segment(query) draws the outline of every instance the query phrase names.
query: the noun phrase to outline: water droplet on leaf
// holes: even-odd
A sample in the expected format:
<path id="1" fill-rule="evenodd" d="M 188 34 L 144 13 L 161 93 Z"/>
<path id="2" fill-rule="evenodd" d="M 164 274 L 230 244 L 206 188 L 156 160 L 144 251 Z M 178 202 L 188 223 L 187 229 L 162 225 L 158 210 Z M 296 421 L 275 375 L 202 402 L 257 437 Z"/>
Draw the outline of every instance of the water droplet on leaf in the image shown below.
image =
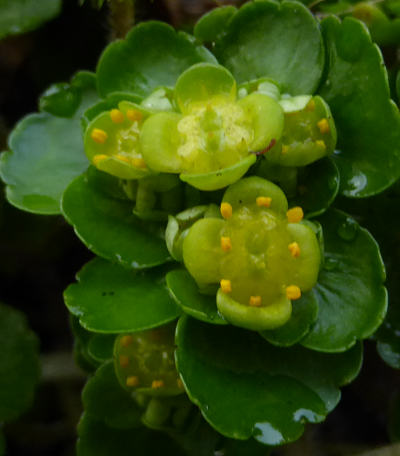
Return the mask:
<path id="1" fill-rule="evenodd" d="M 353 241 L 356 236 L 359 227 L 356 221 L 350 218 L 346 218 L 339 226 L 337 232 L 340 238 L 341 238 L 346 241 Z"/>

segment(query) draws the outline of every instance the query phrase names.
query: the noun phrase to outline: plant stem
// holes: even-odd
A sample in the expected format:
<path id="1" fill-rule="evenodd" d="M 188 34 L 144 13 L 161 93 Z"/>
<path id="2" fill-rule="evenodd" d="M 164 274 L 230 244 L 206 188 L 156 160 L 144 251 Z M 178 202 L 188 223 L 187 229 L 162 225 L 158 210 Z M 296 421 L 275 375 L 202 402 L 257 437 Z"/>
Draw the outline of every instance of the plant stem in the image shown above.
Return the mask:
<path id="1" fill-rule="evenodd" d="M 113 41 L 119 39 L 124 38 L 133 25 L 134 24 L 135 16 L 134 0 L 109 0 L 109 21 L 111 32 L 110 40 Z"/>

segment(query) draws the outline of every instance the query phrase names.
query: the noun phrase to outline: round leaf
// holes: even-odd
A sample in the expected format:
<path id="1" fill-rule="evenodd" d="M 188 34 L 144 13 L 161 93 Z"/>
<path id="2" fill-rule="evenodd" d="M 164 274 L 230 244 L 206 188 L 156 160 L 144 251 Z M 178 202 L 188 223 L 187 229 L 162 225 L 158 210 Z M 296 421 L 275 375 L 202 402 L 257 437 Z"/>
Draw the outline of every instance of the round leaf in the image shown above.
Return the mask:
<path id="1" fill-rule="evenodd" d="M 172 296 L 185 313 L 193 317 L 206 322 L 214 324 L 227 324 L 226 320 L 220 315 L 217 309 L 216 304 L 215 294 L 209 295 L 201 294 L 196 283 L 189 273 L 183 269 L 177 269 L 168 273 L 166 277 L 167 285 Z"/>
<path id="2" fill-rule="evenodd" d="M 282 444 L 297 439 L 302 433 L 306 422 L 320 422 L 337 403 L 340 396 L 339 386 L 349 382 L 357 375 L 361 364 L 361 344 L 343 354 L 323 354 L 307 350 L 302 347 L 280 348 L 270 345 L 256 333 L 228 326 L 220 327 L 205 324 L 184 316 L 178 324 L 177 335 L 177 366 L 191 400 L 200 407 L 205 418 L 213 427 L 225 436 L 238 439 L 246 439 L 253 437 L 260 442 L 270 445 Z"/>
<path id="3" fill-rule="evenodd" d="M 203 61 L 216 63 L 215 58 L 203 47 L 195 44 L 185 34 L 176 32 L 171 26 L 160 22 L 153 21 L 140 24 L 132 29 L 125 40 L 115 42 L 109 45 L 103 53 L 97 67 L 99 93 L 104 97 L 112 92 L 119 91 L 132 92 L 142 96 L 146 96 L 159 86 L 174 86 L 179 75 L 186 69 L 192 65 Z"/>
<path id="4" fill-rule="evenodd" d="M 216 41 L 219 36 L 223 33 L 227 23 L 235 13 L 237 10 L 234 6 L 230 5 L 213 9 L 201 17 L 197 23 L 194 28 L 194 36 L 201 42 L 211 43 Z"/>
<path id="5" fill-rule="evenodd" d="M 94 87 L 86 87 L 82 92 L 82 100 L 79 107 L 71 118 L 58 118 L 47 113 L 31 114 L 20 121 L 11 134 L 9 140 L 9 146 L 10 150 L 2 154 L 0 160 L 0 175 L 7 185 L 6 194 L 10 203 L 23 210 L 41 214 L 58 214 L 60 210 L 60 202 L 63 191 L 74 178 L 82 173 L 88 166 L 88 161 L 84 153 L 81 135 L 80 118 L 85 109 L 96 101 L 97 97 Z"/>
<path id="6" fill-rule="evenodd" d="M 132 214 L 133 202 L 114 199 L 91 186 L 86 176 L 80 176 L 72 182 L 63 195 L 62 206 L 63 213 L 68 222 L 73 225 L 78 236 L 87 246 L 91 250 L 98 255 L 110 260 L 118 262 L 128 267 L 140 269 L 157 265 L 167 262 L 170 258 L 164 241 L 151 230 L 150 225 L 145 225 Z"/>
<path id="7" fill-rule="evenodd" d="M 280 84 L 283 92 L 287 92 L 293 95 L 313 94 L 319 83 L 324 65 L 324 53 L 322 39 L 317 22 L 306 8 L 297 2 L 285 1 L 281 3 L 269 1 L 247 3 L 233 16 L 228 25 L 227 32 L 216 44 L 215 53 L 220 63 L 228 68 L 239 83 L 262 77 L 270 77 Z"/>
<path id="8" fill-rule="evenodd" d="M 400 175 L 400 114 L 395 104 L 391 101 L 387 75 L 382 56 L 377 46 L 373 44 L 366 28 L 361 22 L 351 18 L 345 18 L 341 24 L 337 18 L 329 17 L 322 22 L 322 28 L 327 42 L 329 66 L 325 80 L 319 92 L 330 106 L 338 132 L 338 153 L 334 155 L 340 171 L 341 181 L 341 191 L 344 195 L 352 197 L 364 197 L 373 195 L 382 191 L 396 181 Z"/>
<path id="9" fill-rule="evenodd" d="M 33 400 L 34 391 L 39 378 L 40 371 L 38 355 L 38 341 L 35 335 L 29 328 L 23 314 L 13 308 L 0 304 L 0 344 L 1 348 L 0 357 L 0 422 L 14 420 L 30 406 Z"/>
<path id="10" fill-rule="evenodd" d="M 314 290 L 318 301 L 319 309 L 318 317 L 314 327 L 302 342 L 304 346 L 320 351 L 331 352 L 345 351 L 355 344 L 357 339 L 363 339 L 373 334 L 382 321 L 386 313 L 387 303 L 387 293 L 383 283 L 385 279 L 385 272 L 378 246 L 368 231 L 360 227 L 354 220 L 343 213 L 335 210 L 331 210 L 323 215 L 319 220 L 323 227 L 325 248 L 325 261 Z"/>
<path id="11" fill-rule="evenodd" d="M 66 290 L 64 294 L 65 303 L 72 314 L 78 316 L 83 327 L 90 331 L 105 333 L 116 333 L 141 331 L 159 326 L 169 322 L 177 318 L 181 312 L 169 295 L 164 281 L 165 271 L 158 269 L 153 269 L 142 272 L 134 272 L 99 258 L 95 258 L 84 266 L 77 276 L 78 283 L 70 285 Z"/>

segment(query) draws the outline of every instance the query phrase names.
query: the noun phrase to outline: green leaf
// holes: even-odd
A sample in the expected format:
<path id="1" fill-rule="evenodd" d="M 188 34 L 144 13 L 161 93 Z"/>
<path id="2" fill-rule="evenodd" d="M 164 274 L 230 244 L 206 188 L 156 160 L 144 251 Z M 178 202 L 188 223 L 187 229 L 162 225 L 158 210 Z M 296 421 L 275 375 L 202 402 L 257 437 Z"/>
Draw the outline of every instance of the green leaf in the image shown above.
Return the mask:
<path id="1" fill-rule="evenodd" d="M 234 6 L 230 5 L 213 9 L 201 17 L 194 27 L 194 35 L 201 43 L 212 43 L 216 41 L 220 35 L 224 32 L 226 25 L 237 10 Z"/>
<path id="2" fill-rule="evenodd" d="M 170 260 L 168 251 L 163 240 L 156 231 L 160 225 L 143 224 L 132 212 L 133 205 L 131 201 L 118 200 L 100 192 L 90 185 L 87 176 L 80 176 L 72 182 L 63 195 L 62 204 L 62 212 L 69 223 L 73 225 L 78 236 L 87 246 L 91 250 L 98 255 L 110 260 L 119 262 L 125 266 L 138 269 L 150 267 L 164 263 Z"/>
<path id="3" fill-rule="evenodd" d="M 184 316 L 177 325 L 177 366 L 191 400 L 200 407 L 205 418 L 213 427 L 225 436 L 238 439 L 246 439 L 253 437 L 261 443 L 272 445 L 287 443 L 296 439 L 302 434 L 306 422 L 321 422 L 328 412 L 333 409 L 339 400 L 340 394 L 338 387 L 351 381 L 357 374 L 361 365 L 362 352 L 359 344 L 344 354 L 323 354 L 307 350 L 302 347 L 280 348 L 270 345 L 256 333 L 242 330 L 231 326 L 219 327 L 202 323 Z"/>
<path id="4" fill-rule="evenodd" d="M 283 326 L 277 329 L 259 332 L 261 336 L 274 345 L 286 347 L 293 345 L 301 340 L 309 331 L 311 326 L 316 320 L 318 312 L 318 302 L 312 290 L 311 291 L 303 294 L 300 299 L 292 303 L 292 313 L 288 322 Z"/>
<path id="5" fill-rule="evenodd" d="M 113 355 L 113 350 L 115 339 L 115 335 L 103 334 L 93 334 L 90 339 L 88 343 L 88 352 L 91 357 L 97 361 L 102 362 L 112 359 Z"/>
<path id="6" fill-rule="evenodd" d="M 45 22 L 57 16 L 61 11 L 61 0 L 42 0 L 38 3 L 37 0 L 0 0 L 0 39 L 1 39 L 9 35 L 14 35 L 30 31 L 35 29 Z"/>
<path id="7" fill-rule="evenodd" d="M 128 392 L 122 389 L 116 377 L 114 369 L 113 362 L 108 362 L 99 367 L 94 376 L 89 379 L 82 392 L 82 400 L 85 411 L 89 414 L 104 422 L 108 426 L 113 428 L 128 429 L 141 426 L 141 416 L 143 412 Z"/>
<path id="8" fill-rule="evenodd" d="M 395 182 L 400 177 L 400 115 L 397 107 L 390 99 L 388 79 L 382 56 L 377 46 L 371 42 L 368 32 L 363 24 L 352 18 L 345 18 L 342 23 L 335 17 L 329 17 L 322 22 L 322 27 L 327 44 L 329 66 L 324 83 L 320 89 L 320 93 L 330 106 L 338 132 L 338 152 L 335 158 L 340 171 L 341 181 L 341 192 L 347 197 L 367 197 L 380 192 Z"/>
<path id="9" fill-rule="evenodd" d="M 165 272 L 159 268 L 137 273 L 99 258 L 95 258 L 84 266 L 77 276 L 78 283 L 70 285 L 66 290 L 64 294 L 65 303 L 72 314 L 78 316 L 83 327 L 91 332 L 110 333 L 134 332 L 154 328 L 169 322 L 177 318 L 181 312 L 169 295 L 164 280 Z"/>
<path id="10" fill-rule="evenodd" d="M 153 431 L 146 428 L 130 429 L 119 429 L 111 428 L 86 413 L 82 416 L 78 429 L 77 456 L 126 456 L 128 450 L 131 455 L 140 456 L 158 455 L 169 456 L 183 456 L 184 454 L 174 442 L 162 433 Z"/>
<path id="11" fill-rule="evenodd" d="M 39 379 L 40 371 L 38 352 L 38 340 L 35 334 L 29 329 L 24 315 L 20 312 L 6 305 L 0 304 L 0 344 L 1 348 L 0 357 L 0 422 L 14 420 L 31 406 L 33 400 L 35 388 Z"/>
<path id="12" fill-rule="evenodd" d="M 225 35 L 216 42 L 215 53 L 220 63 L 227 67 L 239 83 L 262 77 L 269 77 L 277 81 L 281 86 L 282 91 L 295 95 L 310 94 L 314 92 L 320 81 L 324 64 L 324 52 L 322 38 L 316 21 L 306 7 L 296 2 L 285 1 L 281 3 L 270 1 L 260 1 L 246 4 L 235 14 L 229 22 Z"/>
<path id="13" fill-rule="evenodd" d="M 159 22 L 152 21 L 136 25 L 124 40 L 115 42 L 109 45 L 103 53 L 99 61 L 97 69 L 99 93 L 104 97 L 112 92 L 119 91 L 131 92 L 142 96 L 146 96 L 159 86 L 174 86 L 177 78 L 183 71 L 195 63 L 204 62 L 216 63 L 215 58 L 204 47 L 197 45 L 184 34 L 177 32 L 169 25 Z"/>
<path id="14" fill-rule="evenodd" d="M 9 146 L 10 150 L 2 154 L 0 160 L 0 174 L 6 185 L 6 195 L 9 202 L 20 209 L 41 214 L 60 214 L 60 202 L 63 191 L 73 179 L 84 171 L 88 165 L 88 161 L 84 153 L 81 135 L 80 116 L 88 106 L 96 102 L 97 96 L 93 87 L 84 87 L 81 94 L 82 100 L 79 107 L 71 118 L 63 118 L 55 117 L 47 113 L 30 114 L 19 122 L 9 137 Z"/>
<path id="15" fill-rule="evenodd" d="M 356 340 L 368 337 L 378 328 L 386 314 L 387 304 L 387 293 L 383 283 L 385 279 L 385 271 L 378 245 L 368 231 L 360 227 L 355 220 L 343 213 L 336 210 L 331 210 L 324 214 L 319 220 L 323 228 L 325 248 L 325 259 L 323 268 L 320 272 L 317 285 L 313 288 L 319 303 L 318 317 L 314 327 L 301 343 L 311 349 L 328 352 L 334 352 L 345 351 L 355 344 Z"/>
<path id="16" fill-rule="evenodd" d="M 6 441 L 4 435 L 4 434 L 1 428 L 0 429 L 0 456 L 4 456 L 5 455 L 6 447 Z"/>
<path id="17" fill-rule="evenodd" d="M 201 294 L 195 281 L 187 271 L 183 269 L 176 269 L 168 273 L 166 277 L 167 285 L 172 296 L 176 302 L 182 309 L 184 312 L 193 317 L 206 322 L 214 324 L 227 324 L 226 320 L 220 315 L 217 309 L 216 304 L 215 293 L 211 296 L 209 295 Z"/>

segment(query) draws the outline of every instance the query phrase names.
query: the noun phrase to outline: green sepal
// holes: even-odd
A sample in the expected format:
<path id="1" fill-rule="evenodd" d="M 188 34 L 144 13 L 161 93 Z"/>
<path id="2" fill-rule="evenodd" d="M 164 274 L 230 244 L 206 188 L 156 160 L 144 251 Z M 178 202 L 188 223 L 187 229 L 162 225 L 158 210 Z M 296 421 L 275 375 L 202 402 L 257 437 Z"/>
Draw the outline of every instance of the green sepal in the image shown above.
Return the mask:
<path id="1" fill-rule="evenodd" d="M 61 83 L 52 84 L 41 96 L 39 100 L 39 107 L 40 111 L 44 111 L 59 117 L 72 117 L 80 103 L 81 94 L 74 86 L 67 83 Z"/>
<path id="2" fill-rule="evenodd" d="M 267 78 L 263 77 L 265 78 L 260 78 L 243 83 L 238 86 L 238 95 L 239 99 L 243 98 L 250 94 L 254 93 L 254 92 L 266 95 L 275 100 L 279 101 L 281 97 L 279 84 L 271 78 Z"/>
<path id="3" fill-rule="evenodd" d="M 385 269 L 377 244 L 368 231 L 360 227 L 356 221 L 342 212 L 335 210 L 329 210 L 319 220 L 323 228 L 324 235 L 325 253 L 324 264 L 319 276 L 314 291 L 318 301 L 319 311 L 317 320 L 311 331 L 301 343 L 306 347 L 315 350 L 327 352 L 339 352 L 347 350 L 355 344 L 357 340 L 366 338 L 374 333 L 385 317 L 387 306 L 387 293 L 383 283 L 385 279 Z"/>
<path id="4" fill-rule="evenodd" d="M 161 22 L 151 21 L 135 26 L 124 40 L 111 43 L 104 51 L 97 66 L 98 84 L 99 93 L 104 97 L 113 92 L 120 91 L 132 92 L 144 97 L 149 95 L 153 90 L 160 86 L 174 86 L 179 75 L 187 68 L 196 63 L 204 61 L 214 63 L 216 62 L 212 54 L 203 47 L 192 42 L 185 34 L 177 32 L 170 26 Z M 158 63 L 154 67 L 154 62 Z"/>
<path id="5" fill-rule="evenodd" d="M 262 77 L 269 77 L 275 80 L 281 85 L 282 91 L 295 95 L 313 93 L 318 86 L 324 65 L 324 51 L 322 39 L 318 24 L 307 8 L 298 2 L 284 1 L 280 3 L 271 1 L 259 1 L 245 4 L 230 20 L 226 28 L 226 33 L 216 42 L 215 53 L 219 62 L 228 68 L 239 83 Z"/>
<path id="6" fill-rule="evenodd" d="M 152 111 L 170 111 L 176 109 L 174 97 L 174 91 L 172 88 L 163 86 L 165 87 L 160 87 L 154 90 L 148 97 L 144 98 L 141 102 L 141 106 Z"/>
<path id="7" fill-rule="evenodd" d="M 73 352 L 74 360 L 78 367 L 82 369 L 86 373 L 92 373 L 98 368 L 102 361 L 100 361 L 92 357 L 92 356 L 88 349 L 89 343 L 94 333 L 91 332 L 82 327 L 79 321 L 79 318 L 71 314 L 69 314 L 70 327 L 74 342 L 73 347 Z"/>
<path id="8" fill-rule="evenodd" d="M 284 295 L 265 306 L 253 307 L 241 303 L 231 298 L 230 296 L 219 289 L 217 293 L 217 307 L 219 311 L 228 322 L 236 326 L 256 331 L 261 331 L 269 329 L 274 329 L 283 325 L 290 319 L 292 308 L 292 302 Z"/>
<path id="9" fill-rule="evenodd" d="M 80 176 L 72 182 L 63 195 L 62 206 L 62 211 L 65 218 L 74 228 L 77 235 L 88 248 L 96 254 L 107 259 L 120 263 L 127 267 L 139 269 L 152 267 L 170 261 L 170 257 L 161 234 L 163 229 L 157 224 L 145 224 L 132 214 L 132 202 L 113 198 L 91 186 L 87 176 Z"/>
<path id="10" fill-rule="evenodd" d="M 164 279 L 166 271 L 164 268 L 154 268 L 146 271 L 136 272 L 104 260 L 100 258 L 96 258 L 84 266 L 77 276 L 78 283 L 72 284 L 65 290 L 64 295 L 65 304 L 71 313 L 79 318 L 81 325 L 89 331 L 112 334 L 141 331 L 159 326 L 174 320 L 180 315 L 181 311 L 169 295 Z"/>
<path id="11" fill-rule="evenodd" d="M 93 333 L 89 339 L 87 348 L 90 356 L 95 360 L 101 363 L 103 363 L 111 359 L 113 355 L 113 349 L 115 338 L 115 334 L 109 334 Z"/>
<path id="12" fill-rule="evenodd" d="M 236 13 L 237 9 L 233 5 L 228 5 L 213 9 L 202 16 L 195 25 L 193 32 L 195 37 L 202 43 L 214 43 L 224 32 L 227 24 L 233 15 Z"/>
<path id="13" fill-rule="evenodd" d="M 368 32 L 363 24 L 352 18 L 345 18 L 342 23 L 336 17 L 329 17 L 322 21 L 322 28 L 327 44 L 329 65 L 325 80 L 319 91 L 329 105 L 333 115 L 338 132 L 338 152 L 334 157 L 340 170 L 341 192 L 347 197 L 366 197 L 379 193 L 396 181 L 400 175 L 400 112 L 390 98 L 387 74 L 382 56 L 376 45 L 372 43 Z M 379 159 L 376 158 L 379 150 Z"/>
<path id="14" fill-rule="evenodd" d="M 341 397 L 338 387 L 352 381 L 359 371 L 362 359 L 362 347 L 360 343 L 344 354 L 324 354 L 307 350 L 300 346 L 281 348 L 270 345 L 256 333 L 229 326 L 219 327 L 202 323 L 184 316 L 178 323 L 176 341 L 178 347 L 176 355 L 178 369 L 190 399 L 199 406 L 206 420 L 219 432 L 225 436 L 238 439 L 246 439 L 253 437 L 261 443 L 272 445 L 284 444 L 299 438 L 303 431 L 306 422 L 320 422 L 336 405 Z"/>
<path id="15" fill-rule="evenodd" d="M 177 269 L 169 272 L 166 276 L 167 285 L 171 295 L 184 312 L 189 315 L 200 320 L 208 323 L 222 325 L 228 323 L 217 310 L 215 295 L 208 295 L 200 293 L 199 289 L 196 283 L 189 273 L 183 269 Z"/>

